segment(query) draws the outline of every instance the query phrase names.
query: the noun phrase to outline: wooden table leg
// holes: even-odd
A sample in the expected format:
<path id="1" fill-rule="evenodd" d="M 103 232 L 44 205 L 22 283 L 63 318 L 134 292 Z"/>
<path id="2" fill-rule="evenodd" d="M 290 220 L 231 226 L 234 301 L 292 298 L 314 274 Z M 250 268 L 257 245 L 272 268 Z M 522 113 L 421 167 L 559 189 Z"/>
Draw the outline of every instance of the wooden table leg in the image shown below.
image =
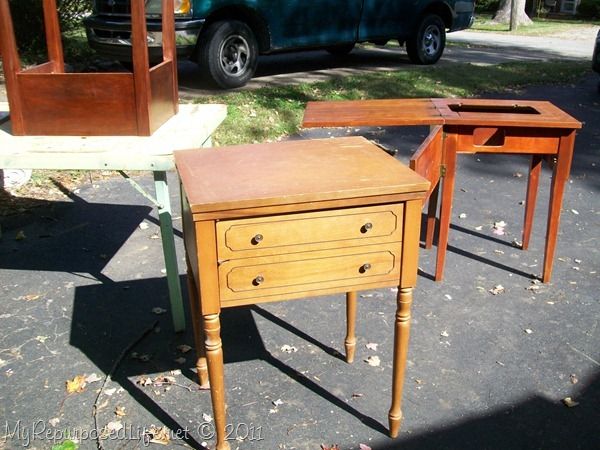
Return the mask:
<path id="1" fill-rule="evenodd" d="M 542 280 L 545 284 L 550 281 L 552 272 L 553 261 L 560 220 L 560 215 L 565 183 L 568 180 L 572 159 L 575 135 L 575 130 L 570 133 L 560 138 L 559 150 L 557 156 L 557 160 L 554 168 L 551 186 L 547 227 L 543 274 L 542 275 Z"/>
<path id="2" fill-rule="evenodd" d="M 389 431 L 390 437 L 394 438 L 398 435 L 402 418 L 401 404 L 405 370 L 408 349 L 411 315 L 410 311 L 413 295 L 413 287 L 399 289 L 397 300 L 397 309 L 395 319 L 394 344 L 393 376 L 392 393 L 392 404 L 388 415 L 389 423 Z"/>
<path id="3" fill-rule="evenodd" d="M 542 164 L 542 155 L 536 155 L 532 155 L 528 179 L 527 193 L 525 203 L 525 208 L 524 223 L 522 241 L 522 249 L 524 250 L 528 249 L 532 229 L 534 213 L 535 209 L 540 175 Z"/>
<path id="4" fill-rule="evenodd" d="M 225 393 L 222 343 L 220 335 L 220 323 L 219 314 L 209 314 L 203 316 L 204 333 L 206 338 L 205 345 L 210 383 L 210 388 L 213 411 L 216 436 L 216 450 L 230 450 L 229 444 L 225 439 L 226 418 L 225 411 Z"/>
<path id="5" fill-rule="evenodd" d="M 450 224 L 451 218 L 453 195 L 456 171 L 457 147 L 457 134 L 448 134 L 445 141 L 445 153 L 444 162 L 446 169 L 445 175 L 443 179 L 442 195 L 440 211 L 440 216 L 438 246 L 435 279 L 437 281 L 441 281 L 443 276 Z"/>
<path id="6" fill-rule="evenodd" d="M 191 270 L 188 263 L 187 277 L 188 293 L 193 326 L 194 338 L 197 360 L 196 365 L 198 380 L 201 389 L 208 389 L 210 386 L 208 375 L 208 371 L 204 341 L 205 340 L 201 314 L 200 309 L 199 293 Z"/>
<path id="7" fill-rule="evenodd" d="M 428 202 L 428 208 L 426 225 L 426 229 L 425 248 L 430 249 L 433 244 L 435 230 L 439 191 L 440 189 L 440 184 L 439 180 L 435 187 L 431 192 Z"/>
<path id="8" fill-rule="evenodd" d="M 357 306 L 357 292 L 346 292 L 346 300 L 347 330 L 345 341 L 346 359 L 348 363 L 354 362 L 356 343 L 355 329 Z"/>

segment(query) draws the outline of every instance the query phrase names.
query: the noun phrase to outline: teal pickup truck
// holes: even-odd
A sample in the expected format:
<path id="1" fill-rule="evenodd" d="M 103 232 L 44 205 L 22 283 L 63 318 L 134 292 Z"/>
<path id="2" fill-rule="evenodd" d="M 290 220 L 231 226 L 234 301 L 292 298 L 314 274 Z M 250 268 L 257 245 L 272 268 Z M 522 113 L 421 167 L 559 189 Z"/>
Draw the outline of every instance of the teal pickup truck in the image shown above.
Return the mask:
<path id="1" fill-rule="evenodd" d="M 245 85 L 255 73 L 259 55 L 303 49 L 323 48 L 335 55 L 350 53 L 356 43 L 367 42 L 383 45 L 394 39 L 405 45 L 410 61 L 419 64 L 434 64 L 441 56 L 445 46 L 446 30 L 453 31 L 468 28 L 473 20 L 474 0 L 224 0 L 175 0 L 177 55 L 196 61 L 209 78 L 222 88 L 233 88 Z M 93 0 L 94 13 L 85 20 L 88 42 L 100 53 L 124 62 L 131 61 L 130 38 L 130 0 Z M 159 59 L 161 50 L 161 29 L 160 18 L 161 0 L 145 0 L 151 59 Z"/>

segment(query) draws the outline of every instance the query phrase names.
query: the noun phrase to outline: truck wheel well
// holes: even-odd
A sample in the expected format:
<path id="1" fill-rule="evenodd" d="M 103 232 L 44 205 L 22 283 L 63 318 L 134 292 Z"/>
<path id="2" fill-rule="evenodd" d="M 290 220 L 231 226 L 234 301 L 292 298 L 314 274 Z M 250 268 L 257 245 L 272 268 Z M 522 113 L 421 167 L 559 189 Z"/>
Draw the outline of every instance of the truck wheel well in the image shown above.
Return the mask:
<path id="1" fill-rule="evenodd" d="M 268 26 L 265 20 L 255 11 L 249 8 L 238 6 L 224 8 L 216 11 L 215 11 L 208 16 L 206 20 L 205 27 L 217 21 L 232 20 L 237 20 L 246 23 L 250 28 L 256 37 L 259 48 L 259 52 L 267 51 L 270 47 L 270 35 Z"/>
<path id="2" fill-rule="evenodd" d="M 449 7 L 445 4 L 441 2 L 437 2 L 431 4 L 426 7 L 422 14 L 422 16 L 429 14 L 435 14 L 439 16 L 443 21 L 446 28 L 452 28 L 453 19 L 451 11 Z"/>

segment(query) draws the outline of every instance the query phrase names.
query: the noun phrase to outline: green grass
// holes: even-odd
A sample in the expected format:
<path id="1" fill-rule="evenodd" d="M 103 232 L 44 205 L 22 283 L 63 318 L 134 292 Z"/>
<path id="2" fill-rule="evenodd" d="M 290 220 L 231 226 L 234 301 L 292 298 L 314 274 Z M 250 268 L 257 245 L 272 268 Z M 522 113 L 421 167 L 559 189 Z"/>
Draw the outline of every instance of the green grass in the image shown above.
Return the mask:
<path id="1" fill-rule="evenodd" d="M 571 32 L 575 33 L 580 30 L 592 28 L 600 25 L 600 21 L 587 21 L 572 19 L 559 19 L 533 18 L 533 24 L 526 26 L 520 26 L 511 34 L 537 36 L 548 36 L 559 35 L 562 33 Z M 471 29 L 475 31 L 500 32 L 509 32 L 509 26 L 506 24 L 500 24 L 492 21 L 492 15 L 488 14 L 479 14 L 475 17 L 475 21 Z"/>
<path id="2" fill-rule="evenodd" d="M 560 62 L 513 63 L 490 66 L 481 66 L 469 64 L 459 64 L 404 68 L 400 71 L 358 75 L 334 79 L 330 81 L 283 87 L 272 87 L 214 95 L 196 101 L 212 103 L 224 103 L 228 105 L 228 116 L 214 136 L 214 145 L 226 145 L 272 141 L 297 132 L 300 126 L 306 102 L 322 100 L 347 100 L 385 98 L 452 97 L 471 97 L 486 93 L 513 91 L 531 84 L 545 84 L 568 83 L 575 81 L 590 70 L 588 62 Z"/>

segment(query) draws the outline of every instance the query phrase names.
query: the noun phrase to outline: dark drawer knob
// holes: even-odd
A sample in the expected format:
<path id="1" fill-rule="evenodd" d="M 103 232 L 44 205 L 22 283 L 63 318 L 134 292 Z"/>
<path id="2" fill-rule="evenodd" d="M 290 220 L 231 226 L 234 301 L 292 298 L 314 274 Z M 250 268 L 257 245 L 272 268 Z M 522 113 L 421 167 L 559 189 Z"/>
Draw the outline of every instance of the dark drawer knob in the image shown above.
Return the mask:
<path id="1" fill-rule="evenodd" d="M 361 272 L 359 273 L 364 273 L 371 269 L 371 267 L 372 267 L 370 263 L 366 263 L 362 265 L 359 270 Z"/>
<path id="2" fill-rule="evenodd" d="M 253 237 L 251 242 L 252 242 L 253 245 L 257 245 L 258 244 L 262 241 L 263 241 L 263 236 L 262 234 L 258 234 Z"/>
<path id="3" fill-rule="evenodd" d="M 361 227 L 361 231 L 362 233 L 366 233 L 373 228 L 373 227 L 372 223 L 368 222 Z"/>
<path id="4" fill-rule="evenodd" d="M 258 286 L 264 282 L 264 277 L 262 275 L 258 275 L 253 281 L 252 283 L 254 286 Z"/>

